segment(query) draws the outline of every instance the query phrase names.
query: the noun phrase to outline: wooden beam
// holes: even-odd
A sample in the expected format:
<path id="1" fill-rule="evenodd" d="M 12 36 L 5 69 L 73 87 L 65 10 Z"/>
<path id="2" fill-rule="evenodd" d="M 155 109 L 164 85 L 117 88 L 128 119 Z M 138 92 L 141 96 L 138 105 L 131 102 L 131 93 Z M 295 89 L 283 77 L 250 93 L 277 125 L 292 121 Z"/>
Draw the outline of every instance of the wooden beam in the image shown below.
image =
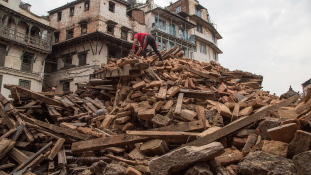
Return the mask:
<path id="1" fill-rule="evenodd" d="M 94 56 L 94 51 L 91 43 L 93 42 L 91 41 L 89 41 L 90 46 L 93 54 Z"/>
<path id="2" fill-rule="evenodd" d="M 16 88 L 18 93 L 20 93 L 24 94 L 29 97 L 43 102 L 47 104 L 58 106 L 63 106 L 62 103 L 56 100 L 52 99 L 40 94 L 29 90 L 19 86 L 13 85 L 4 85 L 5 88 L 10 89 L 15 86 Z"/>
<path id="3" fill-rule="evenodd" d="M 208 100 L 215 100 L 215 93 L 214 93 L 210 91 L 194 90 L 184 89 L 180 89 L 179 91 L 180 93 L 184 93 L 184 97 L 192 98 L 196 98 Z"/>
<path id="4" fill-rule="evenodd" d="M 178 115 L 181 113 L 182 104 L 183 96 L 184 98 L 184 93 L 179 93 L 176 106 L 175 110 L 175 114 L 179 114 Z"/>
<path id="5" fill-rule="evenodd" d="M 65 139 L 61 138 L 55 143 L 55 144 L 51 151 L 49 156 L 48 157 L 49 160 L 53 160 L 58 153 L 61 148 L 62 148 L 63 144 L 65 141 Z"/>
<path id="6" fill-rule="evenodd" d="M 0 137 L 0 141 L 5 138 L 6 138 L 16 131 L 16 129 L 10 129 L 9 131 L 4 134 Z"/>
<path id="7" fill-rule="evenodd" d="M 143 142 L 149 139 L 146 137 L 134 136 L 130 136 L 126 134 L 122 134 L 124 135 L 115 135 L 108 137 L 90 140 L 87 141 L 75 142 L 72 144 L 71 151 L 77 153 L 87 151 L 100 150 L 109 147 L 120 146 L 125 145 L 142 142 Z"/>
<path id="8" fill-rule="evenodd" d="M 203 131 L 204 127 L 203 123 L 201 121 L 195 120 L 194 121 L 188 122 L 181 122 L 174 125 L 152 129 L 149 131 L 172 131 L 189 132 L 199 132 Z"/>
<path id="9" fill-rule="evenodd" d="M 29 157 L 19 150 L 14 147 L 14 149 L 13 147 L 9 154 L 10 157 L 14 159 L 17 163 L 21 164 L 25 162 Z"/>
<path id="10" fill-rule="evenodd" d="M 190 67 L 181 65 L 180 67 L 194 74 L 210 79 L 212 79 L 218 82 L 221 82 L 217 75 L 218 74 L 212 74 L 208 72 L 204 71 L 201 71 L 197 69 Z"/>
<path id="11" fill-rule="evenodd" d="M 105 40 L 100 42 L 102 42 L 102 45 L 100 50 L 99 53 L 99 56 L 101 52 L 105 42 Z"/>
<path id="12" fill-rule="evenodd" d="M 219 130 L 213 132 L 207 135 L 187 144 L 182 145 L 182 147 L 187 146 L 200 146 L 208 144 L 214 141 L 230 134 L 238 130 L 255 122 L 261 118 L 262 117 L 266 116 L 267 111 L 275 111 L 281 107 L 285 107 L 289 105 L 295 101 L 299 98 L 299 95 L 296 95 L 275 105 L 268 107 L 267 106 L 263 107 L 259 111 L 252 115 L 247 117 L 242 117 L 239 119 L 232 122 L 226 126 Z"/>

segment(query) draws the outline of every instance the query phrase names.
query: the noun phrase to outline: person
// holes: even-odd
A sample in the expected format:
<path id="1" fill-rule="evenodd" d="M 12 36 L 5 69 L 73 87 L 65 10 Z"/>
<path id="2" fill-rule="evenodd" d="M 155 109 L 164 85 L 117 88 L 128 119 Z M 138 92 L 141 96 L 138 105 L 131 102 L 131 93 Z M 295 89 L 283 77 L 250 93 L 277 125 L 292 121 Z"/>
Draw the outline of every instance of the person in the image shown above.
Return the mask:
<path id="1" fill-rule="evenodd" d="M 142 50 L 143 56 L 145 58 L 146 58 L 147 50 L 148 45 L 150 45 L 154 51 L 159 57 L 161 61 L 163 61 L 163 57 L 162 56 L 157 48 L 158 47 L 156 43 L 155 38 L 151 35 L 147 33 L 136 33 L 134 36 L 134 42 L 132 48 L 132 50 L 135 50 L 136 44 L 139 43 L 139 49 L 136 54 L 138 56 Z"/>

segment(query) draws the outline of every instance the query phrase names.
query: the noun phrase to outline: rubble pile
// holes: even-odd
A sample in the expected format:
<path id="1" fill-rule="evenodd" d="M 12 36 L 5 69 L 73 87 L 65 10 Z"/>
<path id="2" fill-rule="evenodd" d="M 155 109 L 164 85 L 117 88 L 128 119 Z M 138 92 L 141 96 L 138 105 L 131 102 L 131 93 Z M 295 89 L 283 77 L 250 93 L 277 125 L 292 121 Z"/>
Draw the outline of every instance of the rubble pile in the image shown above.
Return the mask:
<path id="1" fill-rule="evenodd" d="M 0 174 L 53 174 L 140 175 L 144 174 L 159 175 L 179 174 L 184 175 L 218 174 L 222 175 L 253 174 L 310 174 L 311 142 L 311 87 L 306 96 L 302 98 L 296 93 L 288 93 L 280 98 L 260 89 L 263 76 L 241 71 L 231 71 L 214 62 L 204 63 L 184 58 L 180 48 L 175 47 L 170 50 L 160 52 L 166 60 L 157 62 L 157 55 L 151 55 L 145 59 L 130 54 L 128 58 L 124 58 L 101 65 L 101 69 L 95 70 L 87 84 L 80 84 L 75 94 L 66 94 L 54 92 L 36 93 L 16 85 L 3 85 L 11 91 L 11 98 L 15 100 L 10 102 L 0 94 Z"/>

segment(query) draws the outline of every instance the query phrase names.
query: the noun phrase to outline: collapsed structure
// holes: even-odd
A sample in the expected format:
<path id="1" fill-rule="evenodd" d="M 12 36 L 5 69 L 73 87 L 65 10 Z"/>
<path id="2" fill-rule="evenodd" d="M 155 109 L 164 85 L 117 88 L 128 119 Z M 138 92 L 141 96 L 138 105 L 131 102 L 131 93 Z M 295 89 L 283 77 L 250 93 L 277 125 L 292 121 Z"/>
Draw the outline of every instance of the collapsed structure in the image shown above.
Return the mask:
<path id="1" fill-rule="evenodd" d="M 5 85 L 15 102 L 10 103 L 4 96 L 0 96 L 1 133 L 0 144 L 1 173 L 18 174 L 60 174 L 133 175 L 149 174 L 153 175 L 184 174 L 217 174 L 226 175 L 263 173 L 263 174 L 309 174 L 310 170 L 311 120 L 311 88 L 308 88 L 306 96 L 299 100 L 299 94 L 284 95 L 282 100 L 278 97 L 260 89 L 264 77 L 241 71 L 231 71 L 214 62 L 204 63 L 183 58 L 182 48 L 177 47 L 161 52 L 166 61 L 156 61 L 157 55 L 149 54 L 148 58 L 144 59 L 130 55 L 126 58 L 101 64 L 101 68 L 96 69 L 90 76 L 88 84 L 79 84 L 80 89 L 74 94 L 56 94 L 56 92 L 36 93 L 15 85 Z"/>

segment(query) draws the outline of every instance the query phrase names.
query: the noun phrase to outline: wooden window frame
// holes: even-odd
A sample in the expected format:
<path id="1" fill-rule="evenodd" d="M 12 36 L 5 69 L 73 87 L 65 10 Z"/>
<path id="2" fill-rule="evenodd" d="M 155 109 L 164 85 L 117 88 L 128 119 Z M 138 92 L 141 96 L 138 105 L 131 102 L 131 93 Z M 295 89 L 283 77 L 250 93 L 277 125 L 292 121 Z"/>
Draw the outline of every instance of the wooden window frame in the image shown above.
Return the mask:
<path id="1" fill-rule="evenodd" d="M 115 25 L 107 24 L 107 33 L 113 35 L 114 35 L 114 31 Z M 113 31 L 111 33 L 108 29 L 109 27 L 113 27 L 112 28 Z"/>
<path id="2" fill-rule="evenodd" d="M 85 1 L 84 6 L 84 11 L 89 11 L 90 7 L 90 1 Z"/>
<path id="3" fill-rule="evenodd" d="M 72 28 L 67 30 L 66 31 L 66 40 L 74 38 L 74 28 Z M 73 35 L 71 36 L 68 35 L 69 31 L 71 31 L 72 30 Z"/>
<path id="4" fill-rule="evenodd" d="M 20 86 L 26 89 L 30 90 L 31 88 L 31 81 L 27 80 L 19 79 L 19 86 Z M 29 89 L 26 87 L 24 87 L 20 84 L 23 82 L 26 83 L 24 82 L 29 83 Z"/>
<path id="5" fill-rule="evenodd" d="M 128 31 L 121 29 L 121 39 L 123 39 L 127 41 L 128 35 Z M 122 37 L 122 33 L 125 33 L 125 37 Z"/>
<path id="6" fill-rule="evenodd" d="M 34 53 L 27 52 L 25 51 L 22 56 L 21 65 L 21 70 L 20 68 L 21 71 L 32 72 L 33 70 L 33 65 L 34 57 Z M 32 56 L 30 66 L 30 70 L 23 70 L 23 65 L 25 64 L 24 61 L 25 54 L 33 55 Z"/>
<path id="7" fill-rule="evenodd" d="M 58 12 L 57 13 L 57 21 L 61 21 L 62 17 L 62 11 Z"/>
<path id="8" fill-rule="evenodd" d="M 70 11 L 69 15 L 70 17 L 74 16 L 75 7 L 70 7 L 70 10 L 69 13 Z"/>
<path id="9" fill-rule="evenodd" d="M 1 44 L 0 45 L 0 49 L 3 49 L 3 58 L 0 54 L 0 59 L 2 59 L 2 64 L 0 64 L 0 66 L 4 66 L 5 64 L 6 51 L 7 45 Z"/>
<path id="10" fill-rule="evenodd" d="M 63 85 L 63 91 L 66 92 L 70 92 L 70 81 L 66 81 L 62 83 Z M 67 82 L 69 86 L 67 87 L 69 87 L 68 90 L 65 90 L 65 84 L 67 84 Z"/>
<path id="11" fill-rule="evenodd" d="M 199 24 L 197 24 L 197 31 L 203 34 L 203 26 Z"/>
<path id="12" fill-rule="evenodd" d="M 87 53 L 85 52 L 81 53 L 78 55 L 79 62 L 79 64 L 78 66 L 83 66 L 87 65 Z M 80 64 L 81 62 L 81 55 L 85 55 L 85 64 L 83 65 Z"/>
<path id="13" fill-rule="evenodd" d="M 80 25 L 81 29 L 81 35 L 87 34 L 87 24 L 82 24 Z M 86 31 L 84 33 L 83 30 L 85 27 Z"/>
<path id="14" fill-rule="evenodd" d="M 111 1 L 110 0 L 108 6 L 109 4 L 108 9 L 108 10 L 113 13 L 115 13 L 115 3 Z M 110 5 L 113 5 L 112 10 L 110 6 Z"/>

